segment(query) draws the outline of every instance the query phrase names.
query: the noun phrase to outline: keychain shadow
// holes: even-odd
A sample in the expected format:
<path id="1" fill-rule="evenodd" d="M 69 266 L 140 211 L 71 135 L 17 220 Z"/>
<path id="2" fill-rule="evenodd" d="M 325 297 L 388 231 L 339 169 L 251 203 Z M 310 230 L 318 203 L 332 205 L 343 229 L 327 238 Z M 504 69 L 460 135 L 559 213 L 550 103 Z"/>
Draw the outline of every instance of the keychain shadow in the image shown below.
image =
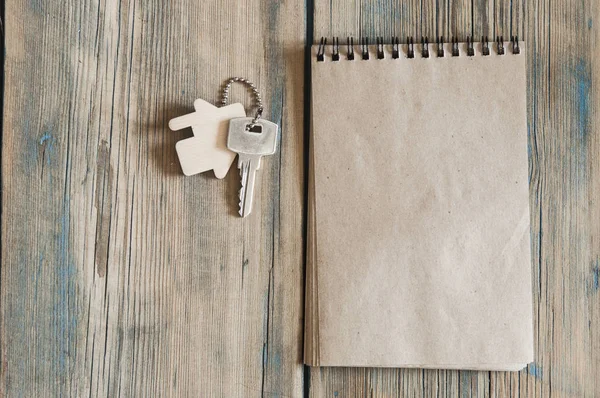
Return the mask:
<path id="1" fill-rule="evenodd" d="M 162 170 L 165 175 L 172 176 L 183 176 L 181 168 L 176 151 L 175 146 L 177 142 L 193 135 L 191 129 L 186 129 L 179 131 L 173 131 L 169 129 L 168 124 L 169 120 L 180 115 L 193 112 L 193 107 L 174 105 L 163 110 L 162 115 L 163 117 L 151 123 L 144 125 L 142 131 L 151 132 L 152 136 L 147 137 L 150 143 L 150 159 L 158 170 Z"/>

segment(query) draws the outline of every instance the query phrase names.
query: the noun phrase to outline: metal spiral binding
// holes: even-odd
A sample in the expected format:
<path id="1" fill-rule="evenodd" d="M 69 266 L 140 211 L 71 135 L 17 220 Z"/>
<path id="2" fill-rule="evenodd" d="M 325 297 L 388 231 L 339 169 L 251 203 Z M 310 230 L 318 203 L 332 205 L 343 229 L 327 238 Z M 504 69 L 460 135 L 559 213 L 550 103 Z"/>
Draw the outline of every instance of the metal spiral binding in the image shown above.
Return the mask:
<path id="1" fill-rule="evenodd" d="M 473 42 L 469 36 L 467 38 L 467 56 L 471 56 L 470 57 L 475 55 L 474 49 Z"/>
<path id="2" fill-rule="evenodd" d="M 496 40 L 497 46 L 497 53 L 500 55 L 504 55 L 505 53 L 503 41 L 503 37 L 501 36 L 497 36 Z"/>
<path id="3" fill-rule="evenodd" d="M 378 37 L 376 38 L 377 46 L 377 58 L 380 59 L 384 59 L 384 44 L 383 37 Z"/>
<path id="4" fill-rule="evenodd" d="M 427 35 L 424 39 L 422 36 L 421 40 L 422 50 L 422 57 L 425 58 L 429 58 L 429 41 Z"/>
<path id="5" fill-rule="evenodd" d="M 364 38 L 361 38 L 362 57 L 363 60 L 369 60 L 368 40 L 368 38 L 367 37 L 363 37 Z"/>
<path id="6" fill-rule="evenodd" d="M 394 37 L 393 39 L 392 37 L 392 58 L 394 59 L 398 59 L 399 57 L 399 41 L 398 37 Z"/>
<path id="7" fill-rule="evenodd" d="M 520 54 L 519 42 L 518 41 L 518 36 L 512 36 L 511 39 L 513 54 Z"/>
<path id="8" fill-rule="evenodd" d="M 411 37 L 407 37 L 408 53 L 407 53 L 408 58 L 414 58 L 414 45 L 413 38 Z"/>
<path id="9" fill-rule="evenodd" d="M 347 41 L 348 48 L 348 52 L 347 59 L 350 60 L 354 60 L 354 41 L 353 37 L 349 37 Z"/>
<path id="10" fill-rule="evenodd" d="M 322 62 L 324 61 L 324 57 L 325 47 L 327 43 L 327 39 L 323 37 L 321 37 L 321 38 L 317 54 L 317 60 L 318 62 Z"/>
<path id="11" fill-rule="evenodd" d="M 339 53 L 339 39 L 338 37 L 334 37 L 333 40 L 333 46 L 332 61 L 339 61 L 340 58 Z"/>
<path id="12" fill-rule="evenodd" d="M 485 40 L 484 41 L 484 36 L 481 37 L 482 47 L 482 54 L 483 56 L 487 56 L 490 55 L 489 45 L 488 36 L 485 36 Z"/>
<path id="13" fill-rule="evenodd" d="M 452 39 L 452 56 L 455 57 L 460 55 L 459 50 L 459 48 L 458 39 L 453 36 Z"/>
<path id="14" fill-rule="evenodd" d="M 406 58 L 412 59 L 415 58 L 414 40 L 412 36 L 407 36 L 405 44 L 401 44 L 399 38 L 396 36 L 391 38 L 391 50 L 392 59 L 396 59 L 400 58 L 400 46 L 406 46 Z M 520 54 L 521 50 L 519 44 L 518 36 L 511 36 L 510 45 L 504 46 L 503 36 L 496 36 L 495 51 L 497 55 L 505 55 L 508 50 L 514 54 Z M 369 37 L 361 37 L 359 41 L 361 60 L 370 60 Z M 444 46 L 449 43 L 444 41 L 444 36 L 438 36 L 435 41 L 433 54 L 439 58 L 444 57 L 445 53 Z M 385 59 L 385 48 L 390 44 L 386 44 L 383 37 L 376 37 L 376 56 L 378 60 Z M 339 38 L 334 36 L 331 48 L 331 61 L 340 61 L 341 57 Z M 326 57 L 327 38 L 323 37 L 320 40 L 316 57 L 318 62 L 324 62 Z M 346 45 L 347 47 L 346 59 L 350 61 L 355 60 L 354 37 L 347 37 Z M 425 36 L 420 39 L 421 51 L 421 58 L 430 58 L 429 42 L 429 38 Z M 481 56 L 487 56 L 491 55 L 491 47 L 487 36 L 481 36 Z M 457 37 L 453 36 L 450 41 L 451 47 L 451 54 L 454 58 L 460 56 L 460 45 Z M 466 55 L 470 57 L 475 56 L 475 41 L 471 36 L 467 36 L 466 43 Z"/>
<path id="15" fill-rule="evenodd" d="M 445 37 L 441 36 L 437 38 L 437 49 L 438 57 L 444 57 L 444 47 L 443 49 L 444 42 L 444 38 Z"/>

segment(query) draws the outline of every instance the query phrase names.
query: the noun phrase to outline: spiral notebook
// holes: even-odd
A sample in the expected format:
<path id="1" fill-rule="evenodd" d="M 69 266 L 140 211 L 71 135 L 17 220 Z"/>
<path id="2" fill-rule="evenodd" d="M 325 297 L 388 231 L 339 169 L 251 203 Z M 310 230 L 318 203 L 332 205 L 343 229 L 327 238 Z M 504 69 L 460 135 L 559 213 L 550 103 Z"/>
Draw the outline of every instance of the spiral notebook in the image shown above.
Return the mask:
<path id="1" fill-rule="evenodd" d="M 519 370 L 533 360 L 533 340 L 526 88 L 526 63 L 524 44 L 515 39 L 510 42 L 425 43 L 411 44 L 377 41 L 377 45 L 326 43 L 313 47 L 312 74 L 312 127 L 310 154 L 305 338 L 305 363 L 315 366 L 406 367 L 493 370 Z"/>

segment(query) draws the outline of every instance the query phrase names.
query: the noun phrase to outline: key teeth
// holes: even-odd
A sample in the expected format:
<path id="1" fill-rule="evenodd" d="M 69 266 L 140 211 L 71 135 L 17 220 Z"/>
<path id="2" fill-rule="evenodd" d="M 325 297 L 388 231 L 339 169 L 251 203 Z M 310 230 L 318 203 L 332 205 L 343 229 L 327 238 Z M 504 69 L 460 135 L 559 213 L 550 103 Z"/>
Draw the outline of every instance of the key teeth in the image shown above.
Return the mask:
<path id="1" fill-rule="evenodd" d="M 242 186 L 238 193 L 239 201 L 239 209 L 238 214 L 239 212 L 240 216 L 244 217 L 243 210 L 243 195 L 244 187 Z"/>

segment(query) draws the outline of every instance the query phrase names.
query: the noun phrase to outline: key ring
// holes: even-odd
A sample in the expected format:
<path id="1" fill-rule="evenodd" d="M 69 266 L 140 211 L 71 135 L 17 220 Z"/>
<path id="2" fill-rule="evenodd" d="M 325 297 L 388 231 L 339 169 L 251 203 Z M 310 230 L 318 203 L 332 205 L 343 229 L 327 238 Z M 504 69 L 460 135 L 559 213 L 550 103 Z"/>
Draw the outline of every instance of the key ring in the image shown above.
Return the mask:
<path id="1" fill-rule="evenodd" d="M 236 82 L 242 83 L 248 86 L 254 96 L 257 108 L 257 111 L 255 115 L 250 124 L 246 126 L 246 131 L 250 131 L 251 129 L 255 127 L 258 121 L 262 116 L 263 110 L 264 110 L 262 102 L 261 96 L 255 84 L 244 78 L 238 77 L 235 77 L 228 79 L 226 83 L 223 88 L 222 96 L 222 100 L 221 102 L 222 106 L 226 106 L 228 102 L 229 90 L 232 84 Z"/>

